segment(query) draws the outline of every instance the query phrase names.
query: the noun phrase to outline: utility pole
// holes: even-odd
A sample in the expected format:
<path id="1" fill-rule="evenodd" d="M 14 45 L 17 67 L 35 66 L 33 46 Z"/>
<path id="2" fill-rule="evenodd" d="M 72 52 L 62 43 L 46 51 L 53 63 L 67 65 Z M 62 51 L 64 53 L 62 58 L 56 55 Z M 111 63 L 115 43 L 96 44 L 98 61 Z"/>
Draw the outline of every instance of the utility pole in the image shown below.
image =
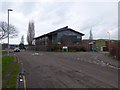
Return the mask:
<path id="1" fill-rule="evenodd" d="M 9 11 L 14 11 L 12 9 L 8 9 L 8 29 L 7 27 L 8 31 L 8 57 L 9 55 Z"/>
<path id="2" fill-rule="evenodd" d="M 108 33 L 109 37 L 109 51 L 110 53 L 111 44 L 110 46 L 111 40 L 110 39 L 111 31 L 106 32 Z"/>

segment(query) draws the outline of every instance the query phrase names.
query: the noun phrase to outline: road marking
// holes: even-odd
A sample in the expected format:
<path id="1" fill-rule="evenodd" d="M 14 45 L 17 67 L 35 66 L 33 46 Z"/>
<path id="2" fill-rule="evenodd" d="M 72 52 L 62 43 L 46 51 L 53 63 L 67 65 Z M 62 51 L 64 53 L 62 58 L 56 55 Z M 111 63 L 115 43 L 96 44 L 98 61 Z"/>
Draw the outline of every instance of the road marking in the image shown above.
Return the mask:
<path id="1" fill-rule="evenodd" d="M 37 53 L 33 53 L 31 55 L 37 56 L 40 55 L 44 55 L 41 53 L 42 54 Z"/>
<path id="2" fill-rule="evenodd" d="M 24 90 L 26 90 L 26 81 L 25 76 L 23 76 L 24 84 Z"/>
<path id="3" fill-rule="evenodd" d="M 92 61 L 88 61 L 81 59 L 79 57 L 75 59 L 80 60 L 86 62 L 93 63 L 99 65 L 99 64 L 103 67 L 107 66 L 114 69 L 120 69 L 120 67 L 114 66 L 107 62 L 101 61 L 103 60 Z"/>

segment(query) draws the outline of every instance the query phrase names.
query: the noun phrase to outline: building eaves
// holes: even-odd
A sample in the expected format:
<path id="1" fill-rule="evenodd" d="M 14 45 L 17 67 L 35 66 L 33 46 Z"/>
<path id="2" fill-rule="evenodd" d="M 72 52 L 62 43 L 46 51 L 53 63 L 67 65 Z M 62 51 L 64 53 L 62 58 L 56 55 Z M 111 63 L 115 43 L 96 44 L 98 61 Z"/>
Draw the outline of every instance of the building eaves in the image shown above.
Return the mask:
<path id="1" fill-rule="evenodd" d="M 67 25 L 66 27 L 61 28 L 54 31 L 48 33 L 35 38 L 33 39 L 37 39 L 47 36 L 52 35 L 65 30 L 69 30 L 74 32 L 78 34 L 81 34 L 83 37 L 84 34 L 74 30 L 70 28 L 69 29 Z"/>

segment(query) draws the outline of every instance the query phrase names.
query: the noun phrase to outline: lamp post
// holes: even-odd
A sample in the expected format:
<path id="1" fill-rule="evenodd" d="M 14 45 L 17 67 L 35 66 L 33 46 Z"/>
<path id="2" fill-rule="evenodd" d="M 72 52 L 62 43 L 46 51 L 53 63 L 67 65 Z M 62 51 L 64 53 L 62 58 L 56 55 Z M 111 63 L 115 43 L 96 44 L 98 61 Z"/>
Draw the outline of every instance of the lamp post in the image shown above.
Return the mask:
<path id="1" fill-rule="evenodd" d="M 109 37 L 109 53 L 110 51 L 110 39 L 111 31 L 106 32 L 108 33 Z"/>
<path id="2" fill-rule="evenodd" d="M 9 11 L 14 11 L 12 9 L 8 9 L 8 56 L 9 54 Z"/>

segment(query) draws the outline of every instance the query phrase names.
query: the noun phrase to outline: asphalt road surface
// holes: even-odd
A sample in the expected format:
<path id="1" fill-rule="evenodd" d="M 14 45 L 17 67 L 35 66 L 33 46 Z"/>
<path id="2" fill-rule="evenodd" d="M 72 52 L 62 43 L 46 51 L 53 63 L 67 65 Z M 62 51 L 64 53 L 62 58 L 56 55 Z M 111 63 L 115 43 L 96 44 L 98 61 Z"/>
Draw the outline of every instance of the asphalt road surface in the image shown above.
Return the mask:
<path id="1" fill-rule="evenodd" d="M 98 59 L 96 59 L 97 55 L 98 57 L 103 59 L 104 58 L 109 60 L 110 58 L 107 57 L 107 56 L 99 54 L 100 53 L 81 52 L 77 53 L 71 53 L 53 52 L 38 52 L 38 53 L 27 51 L 22 51 L 18 53 L 15 54 L 19 57 L 20 63 L 24 69 L 24 72 L 26 80 L 26 87 L 29 88 L 118 88 L 118 69 L 112 68 L 107 66 L 103 64 L 98 63 L 92 63 L 92 61 L 94 62 Z M 86 62 L 87 61 L 89 62 Z"/>

